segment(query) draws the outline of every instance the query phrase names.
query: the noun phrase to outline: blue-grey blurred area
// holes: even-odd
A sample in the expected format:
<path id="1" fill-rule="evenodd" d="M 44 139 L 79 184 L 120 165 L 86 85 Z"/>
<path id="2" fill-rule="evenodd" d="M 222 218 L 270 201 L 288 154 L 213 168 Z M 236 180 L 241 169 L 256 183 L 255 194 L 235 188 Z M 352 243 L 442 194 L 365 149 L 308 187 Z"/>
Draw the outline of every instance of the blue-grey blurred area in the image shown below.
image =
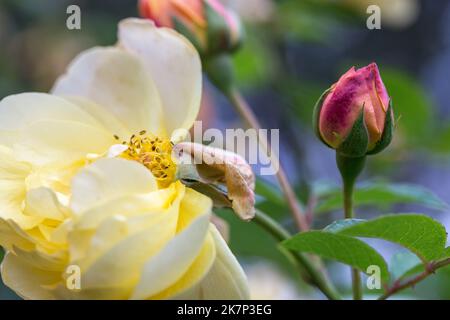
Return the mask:
<path id="1" fill-rule="evenodd" d="M 390 212 L 414 212 L 432 215 L 450 230 L 450 215 L 445 203 L 450 203 L 450 1 L 443 0 L 224 0 L 242 16 L 246 29 L 246 38 L 240 50 L 233 56 L 238 83 L 264 127 L 281 129 L 280 158 L 305 207 L 310 206 L 315 213 L 313 228 L 321 228 L 343 215 L 340 209 L 331 206 L 327 208 L 323 201 L 339 186 L 339 177 L 334 161 L 334 152 L 321 144 L 314 135 L 311 125 L 313 107 L 320 94 L 352 66 L 360 67 L 374 61 L 378 64 L 383 79 L 392 99 L 397 120 L 395 139 L 389 148 L 379 155 L 368 158 L 368 167 L 361 178 L 361 189 L 369 184 L 392 183 L 399 186 L 396 191 L 412 188 L 420 201 L 400 200 L 384 204 L 385 198 L 356 208 L 357 215 L 363 219 Z M 124 18 L 137 15 L 137 0 L 0 0 L 0 98 L 24 91 L 48 91 L 56 78 L 79 52 L 92 46 L 115 44 L 117 22 Z M 240 222 L 227 211 L 218 214 L 229 222 L 231 233 L 230 246 L 248 267 L 249 276 L 255 292 L 269 292 L 261 298 L 322 298 L 296 278 L 284 257 L 277 251 L 275 242 L 253 225 Z M 200 117 L 206 127 L 229 128 L 242 126 L 236 114 L 223 96 L 206 82 Z M 427 298 L 450 299 L 450 271 L 448 267 L 412 290 L 403 292 L 402 298 Z M 295 228 L 280 195 L 277 199 L 261 199 L 259 205 L 291 230 Z M 79 4 L 82 14 L 82 30 L 67 30 L 66 25 L 68 4 Z M 366 21 L 369 16 L 365 9 L 375 3 L 381 10 L 381 29 L 368 30 Z M 349 292 L 347 270 L 338 265 L 332 265 L 332 275 L 343 292 Z M 373 245 L 388 257 L 402 249 L 379 241 Z M 0 299 L 16 297 L 8 289 L 0 286 Z M 276 180 L 268 177 L 268 184 L 276 190 Z M 269 289 L 275 287 L 285 294 L 277 296 Z"/>

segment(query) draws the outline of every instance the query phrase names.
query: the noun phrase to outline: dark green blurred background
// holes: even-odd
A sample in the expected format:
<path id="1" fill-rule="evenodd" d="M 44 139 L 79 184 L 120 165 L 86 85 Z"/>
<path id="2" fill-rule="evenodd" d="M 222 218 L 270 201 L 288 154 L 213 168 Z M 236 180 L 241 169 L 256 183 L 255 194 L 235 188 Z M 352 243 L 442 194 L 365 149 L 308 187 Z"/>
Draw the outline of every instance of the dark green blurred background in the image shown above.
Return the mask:
<path id="1" fill-rule="evenodd" d="M 340 216 L 338 190 L 339 176 L 334 164 L 334 154 L 315 139 L 311 129 L 312 108 L 320 94 L 351 66 L 362 66 L 373 61 L 378 63 L 384 81 L 393 100 L 398 123 L 395 139 L 390 148 L 379 156 L 371 158 L 360 188 L 358 216 L 364 218 L 390 212 L 414 212 L 430 214 L 450 228 L 450 218 L 446 204 L 450 201 L 450 0 L 423 1 L 415 0 L 347 0 L 343 1 L 323 0 L 225 0 L 241 15 L 246 25 L 246 41 L 234 58 L 239 83 L 265 128 L 280 128 L 281 142 L 280 155 L 304 205 L 314 211 L 314 228 L 321 228 Z M 77 53 L 92 46 L 114 44 L 116 25 L 120 19 L 137 15 L 136 0 L 0 0 L 0 98 L 24 91 L 48 91 L 56 78 Z M 219 212 L 230 224 L 230 245 L 245 265 L 255 298 L 292 299 L 322 298 L 319 294 L 299 282 L 286 261 L 276 248 L 276 243 L 252 224 L 239 221 L 228 211 Z M 227 128 L 241 126 L 236 115 L 223 97 L 206 82 L 201 116 L 205 127 Z M 293 225 L 282 197 L 276 190 L 275 180 L 269 179 L 258 184 L 259 206 L 292 230 Z M 411 290 L 403 293 L 398 298 L 450 298 L 450 267 Z M 82 12 L 82 29 L 70 31 L 66 27 L 66 7 L 71 4 L 79 5 Z M 366 9 L 369 4 L 378 4 L 382 10 L 381 30 L 368 30 L 366 26 Z M 348 270 L 337 264 L 332 264 L 330 273 L 343 292 L 349 292 Z M 381 242 L 371 242 L 390 260 L 400 248 Z M 0 299 L 10 299 L 16 296 L 6 288 L 0 286 Z M 383 191 L 387 182 L 395 183 L 391 193 Z"/>

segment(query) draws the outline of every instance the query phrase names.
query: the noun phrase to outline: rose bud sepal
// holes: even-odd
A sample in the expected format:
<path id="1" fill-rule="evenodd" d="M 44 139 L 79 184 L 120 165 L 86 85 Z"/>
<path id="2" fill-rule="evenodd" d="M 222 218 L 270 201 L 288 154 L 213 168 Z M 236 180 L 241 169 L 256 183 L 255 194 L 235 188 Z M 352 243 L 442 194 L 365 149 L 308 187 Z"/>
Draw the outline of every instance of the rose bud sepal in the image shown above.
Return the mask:
<path id="1" fill-rule="evenodd" d="M 369 143 L 369 136 L 364 116 L 364 106 L 363 106 L 358 117 L 353 126 L 350 132 L 345 139 L 339 146 L 335 151 L 342 156 L 354 158 L 362 157 L 366 155 Z"/>
<path id="2" fill-rule="evenodd" d="M 352 193 L 354 184 L 357 178 L 364 168 L 365 164 L 367 150 L 369 143 L 369 136 L 366 124 L 364 118 L 364 106 L 363 106 L 358 117 L 353 126 L 349 134 L 336 150 L 336 160 L 337 166 L 341 174 L 343 180 L 345 192 L 349 192 Z"/>
<path id="3" fill-rule="evenodd" d="M 322 137 L 320 133 L 319 125 L 320 121 L 320 115 L 325 99 L 332 89 L 332 86 L 322 93 L 322 94 L 319 98 L 314 107 L 313 112 L 313 128 L 316 135 L 322 143 L 323 143 L 327 146 L 332 149 L 335 149 L 327 143 Z"/>
<path id="4" fill-rule="evenodd" d="M 189 28 L 189 27 L 184 24 L 181 19 L 180 19 L 173 15 L 172 19 L 174 27 L 175 30 L 187 38 L 197 50 L 202 57 L 203 51 L 202 45 L 200 42 L 198 38 Z"/>
<path id="5" fill-rule="evenodd" d="M 383 133 L 380 139 L 376 144 L 374 148 L 366 153 L 368 155 L 373 155 L 378 153 L 384 150 L 391 142 L 393 137 L 393 133 L 395 125 L 394 119 L 394 115 L 392 103 L 392 98 L 389 102 L 388 110 L 386 111 L 386 115 Z"/>
<path id="6" fill-rule="evenodd" d="M 204 9 L 206 21 L 208 26 L 207 31 L 207 44 L 206 53 L 211 57 L 218 54 L 227 52 L 230 53 L 238 49 L 242 42 L 244 35 L 244 31 L 238 19 L 232 11 L 228 11 L 228 17 L 234 17 L 235 29 L 230 25 L 230 21 L 227 21 L 227 15 L 222 14 L 207 1 L 204 1 Z"/>
<path id="7" fill-rule="evenodd" d="M 353 187 L 355 183 L 357 178 L 364 168 L 365 166 L 366 156 L 358 157 L 348 157 L 337 152 L 336 153 L 336 163 L 341 175 L 345 189 L 344 193 L 353 193 Z"/>
<path id="8" fill-rule="evenodd" d="M 208 58 L 204 60 L 203 68 L 209 79 L 211 83 L 227 96 L 230 96 L 235 87 L 236 80 L 235 76 L 233 63 L 230 54 L 223 54 Z"/>

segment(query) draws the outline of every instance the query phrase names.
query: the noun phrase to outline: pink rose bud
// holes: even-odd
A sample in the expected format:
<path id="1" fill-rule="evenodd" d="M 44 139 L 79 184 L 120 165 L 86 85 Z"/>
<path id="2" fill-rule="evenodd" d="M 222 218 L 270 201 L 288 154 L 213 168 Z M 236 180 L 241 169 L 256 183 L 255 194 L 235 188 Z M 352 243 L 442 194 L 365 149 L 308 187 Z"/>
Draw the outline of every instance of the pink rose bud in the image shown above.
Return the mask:
<path id="1" fill-rule="evenodd" d="M 226 8 L 217 0 L 139 0 L 139 12 L 142 17 L 153 20 L 157 26 L 172 28 L 176 30 L 185 36 L 194 44 L 201 55 L 206 56 L 211 56 L 217 54 L 234 50 L 240 44 L 242 33 L 240 22 L 237 16 L 231 11 Z"/>
<path id="2" fill-rule="evenodd" d="M 314 113 L 314 125 L 318 136 L 325 144 L 346 156 L 355 157 L 378 153 L 388 146 L 392 138 L 393 128 L 394 123 L 392 106 L 386 89 L 383 83 L 376 64 L 374 63 L 359 69 L 352 68 L 348 71 L 330 88 L 324 93 L 317 103 Z"/>

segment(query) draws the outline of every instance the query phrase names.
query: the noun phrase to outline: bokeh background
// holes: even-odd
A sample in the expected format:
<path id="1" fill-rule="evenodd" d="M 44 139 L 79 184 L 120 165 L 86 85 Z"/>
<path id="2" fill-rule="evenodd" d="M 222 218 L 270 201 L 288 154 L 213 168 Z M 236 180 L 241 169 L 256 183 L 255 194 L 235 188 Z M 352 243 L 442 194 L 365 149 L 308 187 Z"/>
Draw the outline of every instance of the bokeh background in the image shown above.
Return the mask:
<path id="1" fill-rule="evenodd" d="M 239 84 L 265 128 L 279 128 L 281 137 L 280 156 L 306 210 L 313 221 L 313 228 L 318 229 L 341 217 L 338 174 L 334 162 L 334 153 L 319 143 L 312 133 L 311 120 L 313 106 L 319 95 L 352 66 L 362 66 L 374 61 L 378 64 L 384 81 L 393 100 L 398 123 L 395 139 L 388 150 L 370 160 L 359 185 L 356 211 L 359 218 L 369 218 L 383 213 L 412 212 L 428 214 L 439 220 L 450 230 L 450 133 L 450 1 L 444 0 L 223 0 L 240 14 L 246 26 L 246 39 L 243 46 L 233 57 Z M 116 37 L 116 25 L 120 19 L 137 15 L 136 0 L 0 0 L 0 98 L 24 91 L 48 91 L 57 77 L 77 53 L 92 46 L 114 44 Z M 302 283 L 278 250 L 274 241 L 254 225 L 240 221 L 227 210 L 216 212 L 228 222 L 231 247 L 245 267 L 250 282 L 253 298 L 272 299 L 316 299 L 324 296 Z M 204 127 L 226 128 L 241 127 L 238 117 L 224 97 L 205 81 L 201 117 Z M 292 231 L 295 227 L 273 178 L 258 181 L 258 205 Z M 405 291 L 396 297 L 407 299 L 450 299 L 450 268 L 447 267 L 412 290 Z M 370 241 L 383 254 L 394 272 L 400 273 L 402 267 L 395 262 L 415 259 L 399 247 L 380 241 Z M 350 294 L 348 269 L 336 263 L 329 263 L 331 276 L 343 293 Z M 80 5 L 82 13 L 82 29 L 69 31 L 66 27 L 66 7 L 71 4 Z M 381 30 L 370 30 L 366 28 L 367 8 L 372 3 L 381 7 Z M 14 293 L 0 284 L 0 299 L 17 299 Z M 370 298 L 375 293 L 367 291 L 366 296 Z"/>

